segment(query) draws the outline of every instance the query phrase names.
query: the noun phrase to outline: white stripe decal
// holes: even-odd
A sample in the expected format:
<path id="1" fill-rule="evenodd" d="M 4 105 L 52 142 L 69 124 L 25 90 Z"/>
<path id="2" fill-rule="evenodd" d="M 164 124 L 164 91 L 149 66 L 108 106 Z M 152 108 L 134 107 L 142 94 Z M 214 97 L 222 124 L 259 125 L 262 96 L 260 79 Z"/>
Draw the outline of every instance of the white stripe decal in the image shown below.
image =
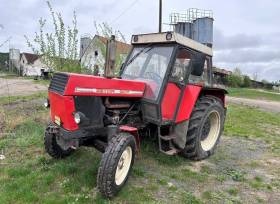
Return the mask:
<path id="1" fill-rule="evenodd" d="M 139 95 L 137 94 L 142 95 L 143 93 L 143 91 L 126 90 L 110 89 L 102 89 L 90 88 L 86 88 L 76 87 L 75 90 L 76 93 L 93 93 L 110 94 L 124 94 Z"/>

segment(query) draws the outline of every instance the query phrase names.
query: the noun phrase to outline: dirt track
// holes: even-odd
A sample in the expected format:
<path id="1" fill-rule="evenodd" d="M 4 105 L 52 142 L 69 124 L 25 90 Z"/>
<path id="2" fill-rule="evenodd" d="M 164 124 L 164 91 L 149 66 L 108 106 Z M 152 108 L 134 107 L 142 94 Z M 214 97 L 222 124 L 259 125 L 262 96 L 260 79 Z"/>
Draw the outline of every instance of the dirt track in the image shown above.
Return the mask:
<path id="1" fill-rule="evenodd" d="M 249 99 L 233 97 L 227 97 L 226 99 L 228 103 L 230 103 L 244 105 L 252 107 L 254 107 L 267 111 L 272 112 L 276 112 L 280 113 L 280 102 L 270 101 L 263 100 Z"/>
<path id="2" fill-rule="evenodd" d="M 0 97 L 9 96 L 19 96 L 30 95 L 35 93 L 39 91 L 43 91 L 47 90 L 47 86 L 45 85 L 39 84 L 35 84 L 33 80 L 27 80 L 19 78 L 14 79 L 10 79 L 0 78 Z"/>

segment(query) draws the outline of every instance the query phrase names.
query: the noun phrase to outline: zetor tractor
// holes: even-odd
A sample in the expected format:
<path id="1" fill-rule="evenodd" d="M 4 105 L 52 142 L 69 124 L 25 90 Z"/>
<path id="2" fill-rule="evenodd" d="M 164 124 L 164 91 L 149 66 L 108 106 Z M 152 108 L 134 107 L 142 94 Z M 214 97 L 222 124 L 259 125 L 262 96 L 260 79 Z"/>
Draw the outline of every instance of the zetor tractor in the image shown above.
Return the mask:
<path id="1" fill-rule="evenodd" d="M 194 160 L 204 159 L 213 154 L 223 130 L 226 112 L 225 103 L 225 90 L 214 87 L 212 79 L 212 48 L 173 32 L 161 33 L 137 35 L 132 36 L 132 49 L 121 69 L 120 77 L 112 78 L 70 73 L 56 73 L 51 82 L 48 92 L 51 121 L 45 132 L 45 147 L 48 154 L 55 158 L 63 158 L 69 156 L 80 146 L 91 146 L 103 153 L 97 177 L 97 186 L 102 195 L 111 198 L 123 187 L 127 180 L 135 159 L 135 155 L 139 150 L 142 137 L 157 138 L 159 151 L 168 155 L 178 155 Z"/>

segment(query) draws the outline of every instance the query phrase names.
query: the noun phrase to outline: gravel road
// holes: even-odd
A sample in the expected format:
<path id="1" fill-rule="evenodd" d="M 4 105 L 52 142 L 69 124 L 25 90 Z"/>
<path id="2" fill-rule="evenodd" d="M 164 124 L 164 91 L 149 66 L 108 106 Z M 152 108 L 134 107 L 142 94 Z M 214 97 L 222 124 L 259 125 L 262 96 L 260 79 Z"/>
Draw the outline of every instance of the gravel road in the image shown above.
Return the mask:
<path id="1" fill-rule="evenodd" d="M 254 99 L 239 98 L 235 97 L 227 97 L 226 99 L 228 103 L 230 103 L 244 105 L 252 107 L 254 107 L 267 111 L 271 112 L 275 112 L 280 113 L 280 100 L 279 102 L 273 101 L 260 100 Z"/>
<path id="2" fill-rule="evenodd" d="M 46 85 L 38 84 L 34 83 L 32 80 L 28 80 L 20 78 L 10 79 L 0 78 L 0 97 L 7 96 L 17 96 L 30 95 L 40 91 L 46 91 L 48 87 Z"/>

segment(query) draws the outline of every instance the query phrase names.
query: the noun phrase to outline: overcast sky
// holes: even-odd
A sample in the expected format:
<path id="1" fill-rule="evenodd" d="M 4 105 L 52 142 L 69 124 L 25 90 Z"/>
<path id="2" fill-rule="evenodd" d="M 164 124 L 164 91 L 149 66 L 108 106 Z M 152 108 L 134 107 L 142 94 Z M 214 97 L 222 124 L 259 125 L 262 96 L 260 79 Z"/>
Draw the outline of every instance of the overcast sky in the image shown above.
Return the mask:
<path id="1" fill-rule="evenodd" d="M 211 9 L 214 13 L 214 65 L 231 70 L 238 66 L 243 73 L 251 76 L 257 72 L 259 80 L 265 79 L 270 81 L 280 80 L 280 22 L 279 17 L 280 5 L 280 1 L 272 0 L 230 0 L 226 1 L 216 0 L 163 0 L 163 23 L 169 23 L 169 14 L 172 12 L 178 12 L 183 13 L 189 8 Z M 67 24 L 71 22 L 73 9 L 77 12 L 79 35 L 86 33 L 95 34 L 95 31 L 93 22 L 107 22 L 116 29 L 125 34 L 127 41 L 130 41 L 130 37 L 132 33 L 138 33 L 157 32 L 158 26 L 158 0 L 105 0 L 101 1 L 87 0 L 51 0 L 54 10 L 61 12 Z M 23 35 L 32 37 L 35 31 L 38 31 L 38 19 L 42 17 L 47 19 L 50 18 L 47 6 L 44 0 L 0 0 L 0 44 L 11 35 L 10 47 L 18 48 L 22 51 L 29 51 Z M 6 45 L 0 48 L 0 52 L 7 52 L 9 47 L 9 42 Z M 164 30 L 169 30 L 169 26 L 164 24 Z"/>

